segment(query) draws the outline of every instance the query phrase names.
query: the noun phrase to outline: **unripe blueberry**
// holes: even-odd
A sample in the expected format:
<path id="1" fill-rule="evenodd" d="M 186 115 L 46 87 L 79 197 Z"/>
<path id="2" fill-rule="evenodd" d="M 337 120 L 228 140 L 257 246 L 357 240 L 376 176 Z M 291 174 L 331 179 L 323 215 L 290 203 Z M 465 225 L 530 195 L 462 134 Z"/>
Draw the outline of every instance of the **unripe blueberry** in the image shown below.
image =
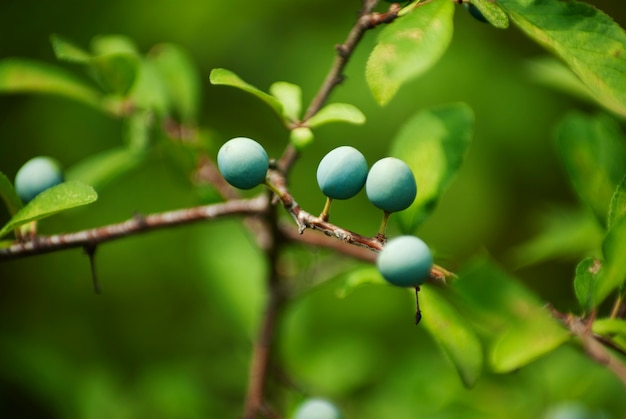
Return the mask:
<path id="1" fill-rule="evenodd" d="M 224 143 L 218 152 L 217 159 L 219 170 L 228 183 L 240 189 L 250 189 L 264 182 L 269 165 L 269 160 L 268 155 L 264 148 L 257 142 L 249 138 L 243 137 L 236 137 Z"/>
<path id="2" fill-rule="evenodd" d="M 336 406 L 328 401 L 323 399 L 309 399 L 302 403 L 296 411 L 293 419 L 341 419 L 342 415 Z"/>
<path id="3" fill-rule="evenodd" d="M 414 236 L 407 235 L 392 239 L 386 243 L 377 258 L 377 267 L 382 276 L 393 285 L 405 287 L 415 287 L 424 283 L 429 276 L 433 263 L 433 259 L 432 254 L 428 246 L 420 239 Z"/>
<path id="4" fill-rule="evenodd" d="M 371 168 L 367 176 L 366 185 L 366 192 L 369 200 L 378 208 L 390 213 L 404 210 L 412 204 L 416 196 L 417 188 L 414 176 L 408 165 L 401 160 L 393 157 L 387 157 L 376 162 Z"/>
<path id="5" fill-rule="evenodd" d="M 341 146 L 332 150 L 323 157 L 318 166 L 317 173 L 317 182 L 323 194 L 328 197 L 334 199 L 348 199 L 356 195 L 362 188 L 365 182 L 368 171 L 368 166 L 365 158 L 356 148 L 349 146 Z"/>
<path id="6" fill-rule="evenodd" d="M 481 22 L 485 23 L 489 23 L 488 21 L 482 13 L 474 4 L 465 2 L 463 5 L 475 19 Z"/>
<path id="7" fill-rule="evenodd" d="M 18 171 L 15 178 L 15 188 L 18 195 L 25 203 L 29 202 L 36 196 L 45 190 L 64 181 L 63 174 L 59 163 L 55 160 L 49 157 L 40 156 L 33 158 L 25 163 Z"/>

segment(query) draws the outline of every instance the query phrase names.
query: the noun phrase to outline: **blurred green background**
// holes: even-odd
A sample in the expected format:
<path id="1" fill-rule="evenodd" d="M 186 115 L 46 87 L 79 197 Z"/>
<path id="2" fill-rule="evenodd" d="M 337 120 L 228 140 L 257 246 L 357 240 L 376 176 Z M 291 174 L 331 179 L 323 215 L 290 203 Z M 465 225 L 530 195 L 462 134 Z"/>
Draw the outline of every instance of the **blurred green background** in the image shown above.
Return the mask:
<path id="1" fill-rule="evenodd" d="M 104 294 L 92 293 L 88 258 L 77 250 L 0 263 L 0 416 L 27 418 L 236 418 L 242 411 L 252 339 L 263 305 L 263 258 L 237 219 L 179 227 L 117 241 L 98 247 L 96 263 Z M 337 89 L 330 100 L 353 103 L 363 110 L 369 120 L 364 126 L 330 125 L 316 130 L 316 142 L 302 155 L 291 178 L 291 191 L 300 204 L 312 214 L 322 210 L 323 198 L 314 180 L 319 159 L 334 146 L 348 144 L 361 149 L 370 164 L 387 154 L 388 144 L 406 119 L 423 107 L 458 101 L 467 102 L 476 112 L 476 134 L 464 165 L 434 214 L 421 229 L 421 236 L 436 250 L 441 264 L 454 271 L 478 253 L 488 253 L 541 297 L 564 311 L 576 308 L 571 282 L 576 260 L 566 258 L 519 268 L 511 256 L 513 250 L 539 232 L 537 218 L 556 208 L 579 207 L 556 156 L 551 135 L 557 121 L 572 108 L 594 113 L 597 109 L 532 81 L 525 63 L 545 53 L 514 28 L 504 31 L 476 22 L 459 6 L 455 15 L 455 35 L 448 53 L 429 73 L 408 85 L 386 108 L 379 108 L 368 91 L 364 76 L 365 61 L 375 42 L 375 33 L 368 33 L 348 66 L 346 83 Z M 510 376 L 486 375 L 473 390 L 465 390 L 450 364 L 422 329 L 412 324 L 412 300 L 396 288 L 363 287 L 344 299 L 336 298 L 342 271 L 358 262 L 334 257 L 325 251 L 296 248 L 287 256 L 302 269 L 301 281 L 311 283 L 330 276 L 331 280 L 289 305 L 280 326 L 278 356 L 288 380 L 287 410 L 305 394 L 333 398 L 350 418 L 541 417 L 554 408 L 580 403 L 616 419 L 626 414 L 623 388 L 607 371 L 568 346 Z M 56 32 L 86 47 L 97 34 L 124 34 L 135 40 L 143 53 L 159 42 L 177 43 L 190 53 L 203 80 L 201 125 L 213 131 L 216 145 L 236 135 L 256 138 L 276 157 L 289 138 L 276 117 L 256 98 L 231 88 L 208 84 L 211 68 L 226 67 L 263 90 L 278 79 L 302 85 L 305 103 L 313 97 L 334 56 L 334 45 L 344 40 L 359 8 L 359 1 L 283 0 L 222 2 L 139 0 L 99 2 L 25 0 L 4 2 L 0 16 L 0 58 L 20 57 L 56 63 L 48 38 Z M 0 170 L 12 179 L 20 166 L 34 155 L 51 155 L 68 167 L 93 154 L 122 144 L 122 122 L 79 104 L 52 96 L 0 96 Z M 70 231 L 122 221 L 136 212 L 145 214 L 199 204 L 199 196 L 163 152 L 155 152 L 144 166 L 103 189 L 96 204 L 51 218 L 39 226 L 42 233 Z M 380 222 L 378 213 L 362 195 L 333 206 L 333 222 L 346 228 L 373 236 Z M 625 27 L 626 5 L 614 0 L 592 1 Z M 80 75 L 81 68 L 60 64 Z M 9 218 L 1 208 L 0 224 Z"/>

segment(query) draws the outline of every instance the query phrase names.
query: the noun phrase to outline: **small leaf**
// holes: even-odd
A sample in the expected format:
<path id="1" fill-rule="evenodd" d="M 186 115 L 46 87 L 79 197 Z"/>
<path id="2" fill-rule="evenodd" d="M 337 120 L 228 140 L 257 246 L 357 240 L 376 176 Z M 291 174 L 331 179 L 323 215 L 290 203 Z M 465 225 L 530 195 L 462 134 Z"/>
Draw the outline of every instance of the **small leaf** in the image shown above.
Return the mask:
<path id="1" fill-rule="evenodd" d="M 149 111 L 154 111 L 160 116 L 164 116 L 168 114 L 172 105 L 168 89 L 160 71 L 152 60 L 142 60 L 140 63 L 140 69 L 138 72 L 138 77 L 129 93 L 129 95 L 136 107 Z"/>
<path id="2" fill-rule="evenodd" d="M 58 60 L 76 63 L 87 64 L 91 59 L 91 55 L 87 52 L 64 38 L 54 33 L 50 38 L 54 53 Z"/>
<path id="3" fill-rule="evenodd" d="M 589 89 L 562 61 L 550 56 L 546 56 L 528 61 L 527 68 L 530 76 L 534 81 L 589 102 L 598 103 L 596 99 Z"/>
<path id="4" fill-rule="evenodd" d="M 21 200 L 17 194 L 13 185 L 9 179 L 0 171 L 0 196 L 4 202 L 6 207 L 8 211 L 11 216 L 13 215 L 21 209 L 23 205 Z"/>
<path id="5" fill-rule="evenodd" d="M 601 319 L 597 319 L 593 322 L 592 326 L 592 330 L 595 334 L 604 335 L 620 335 L 626 338 L 626 320 L 622 319 L 614 318 L 605 318 Z"/>
<path id="6" fill-rule="evenodd" d="M 473 330 L 466 320 L 443 298 L 434 289 L 422 287 L 419 295 L 424 312 L 421 321 L 434 339 L 455 366 L 463 383 L 467 387 L 472 387 L 476 382 L 481 374 L 483 367 L 483 351 L 481 343 Z"/>
<path id="7" fill-rule="evenodd" d="M 247 83 L 234 73 L 228 70 L 221 68 L 216 68 L 211 71 L 210 78 L 210 82 L 214 85 L 225 85 L 238 88 L 251 94 L 252 94 L 263 101 L 273 109 L 276 114 L 283 118 L 283 107 L 279 101 L 275 97 L 270 95 Z"/>
<path id="8" fill-rule="evenodd" d="M 434 208 L 440 196 L 450 182 L 462 163 L 472 136 L 474 119 L 473 112 L 466 104 L 452 104 L 432 109 L 421 111 L 408 120 L 392 142 L 390 154 L 405 161 L 412 170 L 416 180 L 418 190 L 416 199 L 408 209 L 399 213 L 397 218 L 404 233 L 412 233 Z"/>
<path id="9" fill-rule="evenodd" d="M 626 33 L 613 19 L 591 5 L 576 1 L 518 0 L 497 0 L 498 4 L 508 13 L 512 21 L 537 42 L 558 55 L 587 86 L 600 103 L 619 115 L 626 116 L 626 41 Z"/>
<path id="10" fill-rule="evenodd" d="M 199 113 L 201 93 L 200 78 L 196 67 L 186 51 L 177 45 L 173 44 L 159 44 L 152 49 L 148 57 L 155 65 L 175 112 L 181 119 L 182 123 L 188 123 L 195 124 Z"/>
<path id="11" fill-rule="evenodd" d="M 135 56 L 139 56 L 138 50 L 134 42 L 129 37 L 122 35 L 100 35 L 93 38 L 91 42 L 91 48 L 95 56 L 96 55 L 100 55 L 123 54 Z"/>
<path id="12" fill-rule="evenodd" d="M 577 265 L 574 283 L 574 287 L 575 293 L 581 308 L 587 312 L 594 308 L 594 298 L 595 290 L 598 284 L 598 280 L 599 274 L 602 268 L 602 262 L 594 257 L 587 257 Z"/>
<path id="13" fill-rule="evenodd" d="M 84 103 L 102 110 L 101 95 L 98 91 L 76 78 L 71 74 L 60 68 L 39 62 L 14 58 L 10 58 L 0 61 L 0 93 L 30 93 L 51 94 L 66 97 Z"/>
<path id="14" fill-rule="evenodd" d="M 140 60 L 134 55 L 126 53 L 115 53 L 113 54 L 101 55 L 93 58 L 91 62 L 91 69 L 95 79 L 106 92 L 112 93 L 123 96 L 127 94 L 133 85 L 137 77 L 140 67 Z"/>
<path id="15" fill-rule="evenodd" d="M 608 227 L 609 229 L 614 225 L 616 221 L 623 217 L 624 214 L 626 214 L 626 175 L 620 183 L 617 188 L 612 197 L 609 209 L 608 222 Z"/>
<path id="16" fill-rule="evenodd" d="M 501 29 L 505 29 L 509 27 L 509 20 L 507 15 L 502 9 L 499 5 L 490 0 L 472 0 L 471 3 L 478 8 L 481 13 L 488 22 L 495 27 Z"/>
<path id="17" fill-rule="evenodd" d="M 66 171 L 66 179 L 69 181 L 79 181 L 92 186 L 94 189 L 98 190 L 108 183 L 137 167 L 144 160 L 144 154 L 130 150 L 126 148 L 116 148 L 93 155 L 73 166 Z"/>
<path id="18" fill-rule="evenodd" d="M 559 124 L 556 134 L 556 142 L 559 153 L 571 182 L 581 201 L 590 207 L 602 225 L 606 226 L 607 210 L 617 186 L 622 180 L 626 171 L 626 144 L 618 124 L 610 118 L 603 115 L 591 117 L 578 113 L 571 113 Z"/>
<path id="19" fill-rule="evenodd" d="M 282 105 L 285 118 L 292 121 L 297 121 L 300 117 L 302 102 L 302 94 L 300 86 L 285 82 L 275 82 L 270 87 L 269 91 Z"/>
<path id="20" fill-rule="evenodd" d="M 345 122 L 358 125 L 365 123 L 366 119 L 365 115 L 356 107 L 353 105 L 345 103 L 332 103 L 325 106 L 307 121 L 307 125 L 311 128 L 334 122 Z"/>
<path id="21" fill-rule="evenodd" d="M 621 217 L 613 226 L 607 235 L 603 243 L 604 265 L 599 277 L 597 289 L 594 295 L 594 306 L 598 305 L 615 289 L 623 285 L 626 280 L 626 258 L 623 256 L 626 248 L 626 217 Z"/>
<path id="22" fill-rule="evenodd" d="M 92 187 L 76 181 L 69 181 L 50 188 L 44 191 L 38 195 L 12 217 L 9 221 L 0 231 L 0 237 L 4 236 L 14 229 L 29 222 L 45 218 L 62 211 L 94 202 L 97 198 L 97 194 Z"/>
<path id="23" fill-rule="evenodd" d="M 355 290 L 360 287 L 366 285 L 389 285 L 381 275 L 375 266 L 368 265 L 368 266 L 359 267 L 353 270 L 346 275 L 345 276 L 342 287 L 337 290 L 336 293 L 339 298 L 345 298 Z"/>
<path id="24" fill-rule="evenodd" d="M 383 29 L 379 34 L 378 43 L 372 52 L 366 66 L 366 77 L 368 85 L 375 99 L 382 106 L 389 102 L 404 83 L 420 75 L 429 69 L 440 59 L 452 39 L 454 4 L 448 0 L 434 0 L 429 3 L 416 7 L 409 13 L 401 17 Z"/>

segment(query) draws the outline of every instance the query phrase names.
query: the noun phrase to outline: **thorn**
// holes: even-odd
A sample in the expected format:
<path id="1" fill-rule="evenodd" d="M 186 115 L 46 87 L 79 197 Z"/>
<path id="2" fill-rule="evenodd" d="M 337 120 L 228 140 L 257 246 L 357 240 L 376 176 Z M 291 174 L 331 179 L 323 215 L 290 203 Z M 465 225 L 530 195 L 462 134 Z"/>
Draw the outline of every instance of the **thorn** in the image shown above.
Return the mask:
<path id="1" fill-rule="evenodd" d="M 416 310 L 415 319 L 415 324 L 417 325 L 420 323 L 422 316 L 419 304 L 418 295 L 420 288 L 418 285 L 417 287 L 415 287 Z"/>
<path id="2" fill-rule="evenodd" d="M 97 275 L 95 264 L 95 254 L 97 245 L 92 243 L 84 246 L 84 252 L 88 255 L 90 263 L 91 272 L 92 280 L 93 287 L 95 294 L 99 295 L 102 293 L 99 281 Z"/>

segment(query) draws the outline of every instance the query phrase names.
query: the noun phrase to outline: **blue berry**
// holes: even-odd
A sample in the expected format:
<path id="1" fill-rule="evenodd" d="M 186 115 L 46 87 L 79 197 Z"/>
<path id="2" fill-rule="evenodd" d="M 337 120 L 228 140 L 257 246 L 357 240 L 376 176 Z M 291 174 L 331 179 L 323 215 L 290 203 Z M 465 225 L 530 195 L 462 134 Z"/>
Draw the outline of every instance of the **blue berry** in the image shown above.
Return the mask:
<path id="1" fill-rule="evenodd" d="M 336 406 L 328 401 L 323 399 L 309 399 L 302 403 L 296 411 L 293 419 L 341 419 L 342 415 Z"/>
<path id="2" fill-rule="evenodd" d="M 386 243 L 377 258 L 377 267 L 382 276 L 389 282 L 394 285 L 404 287 L 415 287 L 424 283 L 429 276 L 433 263 L 433 259 L 432 254 L 428 246 L 420 239 L 414 236 L 401 236 L 390 240 Z"/>
<path id="3" fill-rule="evenodd" d="M 366 185 L 366 192 L 369 200 L 378 208 L 389 213 L 401 211 L 409 207 L 413 202 L 416 196 L 417 188 L 414 176 L 411 170 L 406 163 L 399 159 L 391 157 L 387 157 L 376 162 L 371 168 L 367 176 Z"/>
<path id="4" fill-rule="evenodd" d="M 64 177 L 59 163 L 55 160 L 49 157 L 40 156 L 33 158 L 25 163 L 18 171 L 15 178 L 15 188 L 18 195 L 25 203 L 29 202 L 36 196 L 45 190 L 64 181 Z"/>
<path id="5" fill-rule="evenodd" d="M 362 154 L 356 149 L 350 146 L 341 146 L 332 150 L 323 157 L 318 166 L 317 173 L 317 182 L 323 194 L 332 199 L 348 199 L 356 195 L 362 188 L 365 182 L 368 172 L 368 168 L 366 160 Z"/>
<path id="6" fill-rule="evenodd" d="M 264 148 L 257 142 L 249 138 L 243 137 L 236 137 L 224 143 L 218 152 L 217 159 L 219 170 L 228 183 L 240 189 L 250 189 L 264 182 L 269 165 L 269 160 L 268 155 Z"/>
<path id="7" fill-rule="evenodd" d="M 467 3 L 463 3 L 463 5 L 475 19 L 481 22 L 485 23 L 489 23 L 488 21 L 482 13 L 474 4 L 465 2 Z"/>

